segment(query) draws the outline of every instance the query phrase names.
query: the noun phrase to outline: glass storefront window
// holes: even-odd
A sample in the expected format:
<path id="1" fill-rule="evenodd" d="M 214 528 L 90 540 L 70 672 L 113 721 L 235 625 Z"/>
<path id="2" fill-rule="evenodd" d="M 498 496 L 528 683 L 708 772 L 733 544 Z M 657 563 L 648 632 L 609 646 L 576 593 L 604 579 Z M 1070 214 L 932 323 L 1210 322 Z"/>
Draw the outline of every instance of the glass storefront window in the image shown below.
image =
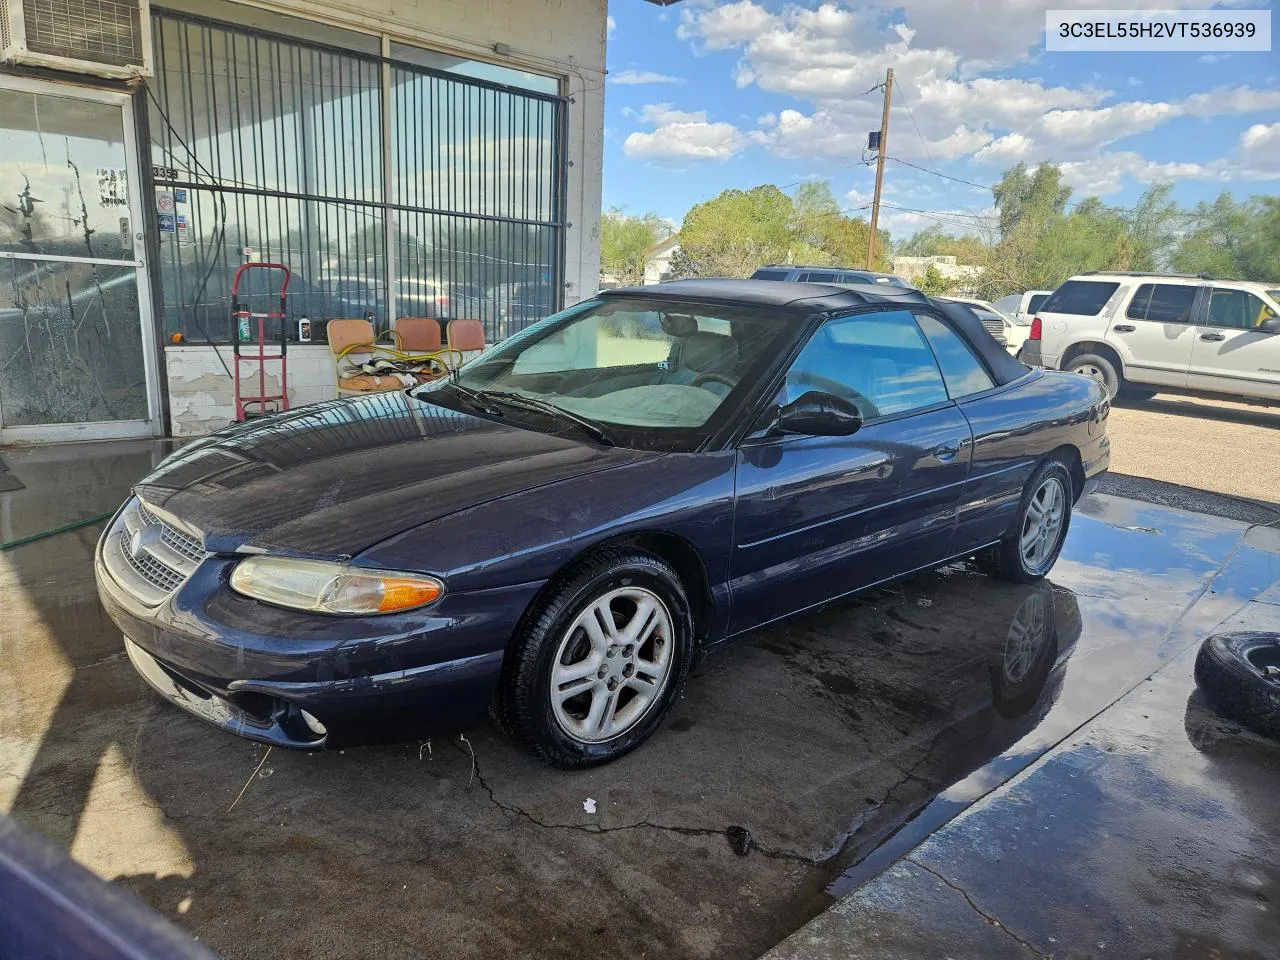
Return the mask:
<path id="1" fill-rule="evenodd" d="M 158 205 L 170 206 L 176 216 L 161 226 L 161 266 L 165 332 L 192 341 L 226 341 L 231 336 L 230 285 L 235 268 L 248 260 L 285 263 L 293 273 L 286 307 L 292 321 L 305 313 L 322 332 L 325 319 L 370 316 L 383 332 L 397 315 L 481 319 L 494 340 L 559 308 L 561 111 L 556 79 L 394 44 L 390 62 L 359 54 L 346 55 L 269 33 L 251 33 L 159 11 L 152 22 L 158 57 L 151 122 Z M 252 310 L 279 309 L 269 291 L 249 291 Z M 389 135 L 382 130 L 384 76 L 391 91 Z M 390 151 L 391 180 L 385 182 L 386 149 Z"/>

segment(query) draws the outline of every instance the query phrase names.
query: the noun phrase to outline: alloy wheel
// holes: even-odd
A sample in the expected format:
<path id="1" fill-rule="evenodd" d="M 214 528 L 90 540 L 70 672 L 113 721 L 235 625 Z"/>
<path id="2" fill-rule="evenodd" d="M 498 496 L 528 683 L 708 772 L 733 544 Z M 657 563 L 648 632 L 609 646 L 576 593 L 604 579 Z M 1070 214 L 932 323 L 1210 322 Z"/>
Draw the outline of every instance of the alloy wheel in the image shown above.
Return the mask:
<path id="1" fill-rule="evenodd" d="M 619 737 L 637 724 L 659 700 L 672 668 L 674 643 L 672 619 L 666 606 L 656 594 L 641 587 L 624 587 L 605 592 L 580 613 L 566 631 L 558 647 L 551 673 L 551 704 L 555 719 L 564 732 L 580 742 L 598 743 Z"/>
<path id="2" fill-rule="evenodd" d="M 1063 527 L 1066 504 L 1066 494 L 1061 480 L 1053 475 L 1044 480 L 1029 501 L 1020 536 L 1020 551 L 1027 571 L 1039 571 L 1056 550 Z"/>

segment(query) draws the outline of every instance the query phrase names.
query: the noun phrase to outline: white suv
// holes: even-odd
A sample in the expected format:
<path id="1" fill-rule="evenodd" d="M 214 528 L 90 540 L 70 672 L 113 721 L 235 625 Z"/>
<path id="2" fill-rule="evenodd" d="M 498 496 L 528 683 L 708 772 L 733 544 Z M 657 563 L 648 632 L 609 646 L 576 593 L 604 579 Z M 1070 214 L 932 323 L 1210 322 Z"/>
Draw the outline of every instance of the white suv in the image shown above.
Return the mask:
<path id="1" fill-rule="evenodd" d="M 1280 403 L 1280 283 L 1272 284 L 1209 279 L 1189 276 L 1128 273 L 1091 273 L 1074 277 L 1059 287 L 1038 311 L 1020 357 L 1024 362 L 1086 374 L 1102 381 L 1112 395 L 1126 388 L 1129 393 L 1149 395 L 1158 391 L 1202 392 Z"/>

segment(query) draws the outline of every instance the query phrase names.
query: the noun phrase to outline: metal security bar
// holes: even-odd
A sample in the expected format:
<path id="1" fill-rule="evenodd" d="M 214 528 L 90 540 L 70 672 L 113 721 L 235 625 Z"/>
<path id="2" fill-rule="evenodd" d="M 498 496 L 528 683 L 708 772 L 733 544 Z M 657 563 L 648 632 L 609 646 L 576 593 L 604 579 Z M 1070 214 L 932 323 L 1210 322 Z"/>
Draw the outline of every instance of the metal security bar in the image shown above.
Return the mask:
<path id="1" fill-rule="evenodd" d="M 492 342 L 560 308 L 562 287 L 564 103 L 562 99 L 363 53 L 159 9 L 152 14 L 157 70 L 149 92 L 166 332 L 192 340 L 228 340 L 231 274 L 245 260 L 284 262 L 294 274 L 287 305 L 291 316 L 319 320 L 367 316 L 383 329 L 398 315 L 482 319 Z M 271 291 L 249 289 L 250 308 L 270 296 Z"/>

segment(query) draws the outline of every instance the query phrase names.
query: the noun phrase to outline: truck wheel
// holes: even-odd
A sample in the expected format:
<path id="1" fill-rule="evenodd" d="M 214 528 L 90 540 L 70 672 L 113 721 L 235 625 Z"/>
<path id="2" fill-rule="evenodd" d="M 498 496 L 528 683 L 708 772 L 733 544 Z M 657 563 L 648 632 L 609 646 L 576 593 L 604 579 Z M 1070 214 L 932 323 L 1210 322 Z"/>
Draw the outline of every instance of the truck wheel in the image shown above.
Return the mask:
<path id="1" fill-rule="evenodd" d="M 1119 391 L 1121 380 L 1120 375 L 1112 361 L 1102 356 L 1095 354 L 1080 354 L 1072 359 L 1066 367 L 1068 371 L 1084 375 L 1096 380 L 1103 384 L 1107 392 L 1108 397 L 1115 397 Z"/>
<path id="2" fill-rule="evenodd" d="M 1242 632 L 1212 635 L 1204 641 L 1197 656 L 1195 674 L 1197 685 L 1217 712 L 1246 726 L 1264 736 L 1280 739 L 1280 633 Z"/>

